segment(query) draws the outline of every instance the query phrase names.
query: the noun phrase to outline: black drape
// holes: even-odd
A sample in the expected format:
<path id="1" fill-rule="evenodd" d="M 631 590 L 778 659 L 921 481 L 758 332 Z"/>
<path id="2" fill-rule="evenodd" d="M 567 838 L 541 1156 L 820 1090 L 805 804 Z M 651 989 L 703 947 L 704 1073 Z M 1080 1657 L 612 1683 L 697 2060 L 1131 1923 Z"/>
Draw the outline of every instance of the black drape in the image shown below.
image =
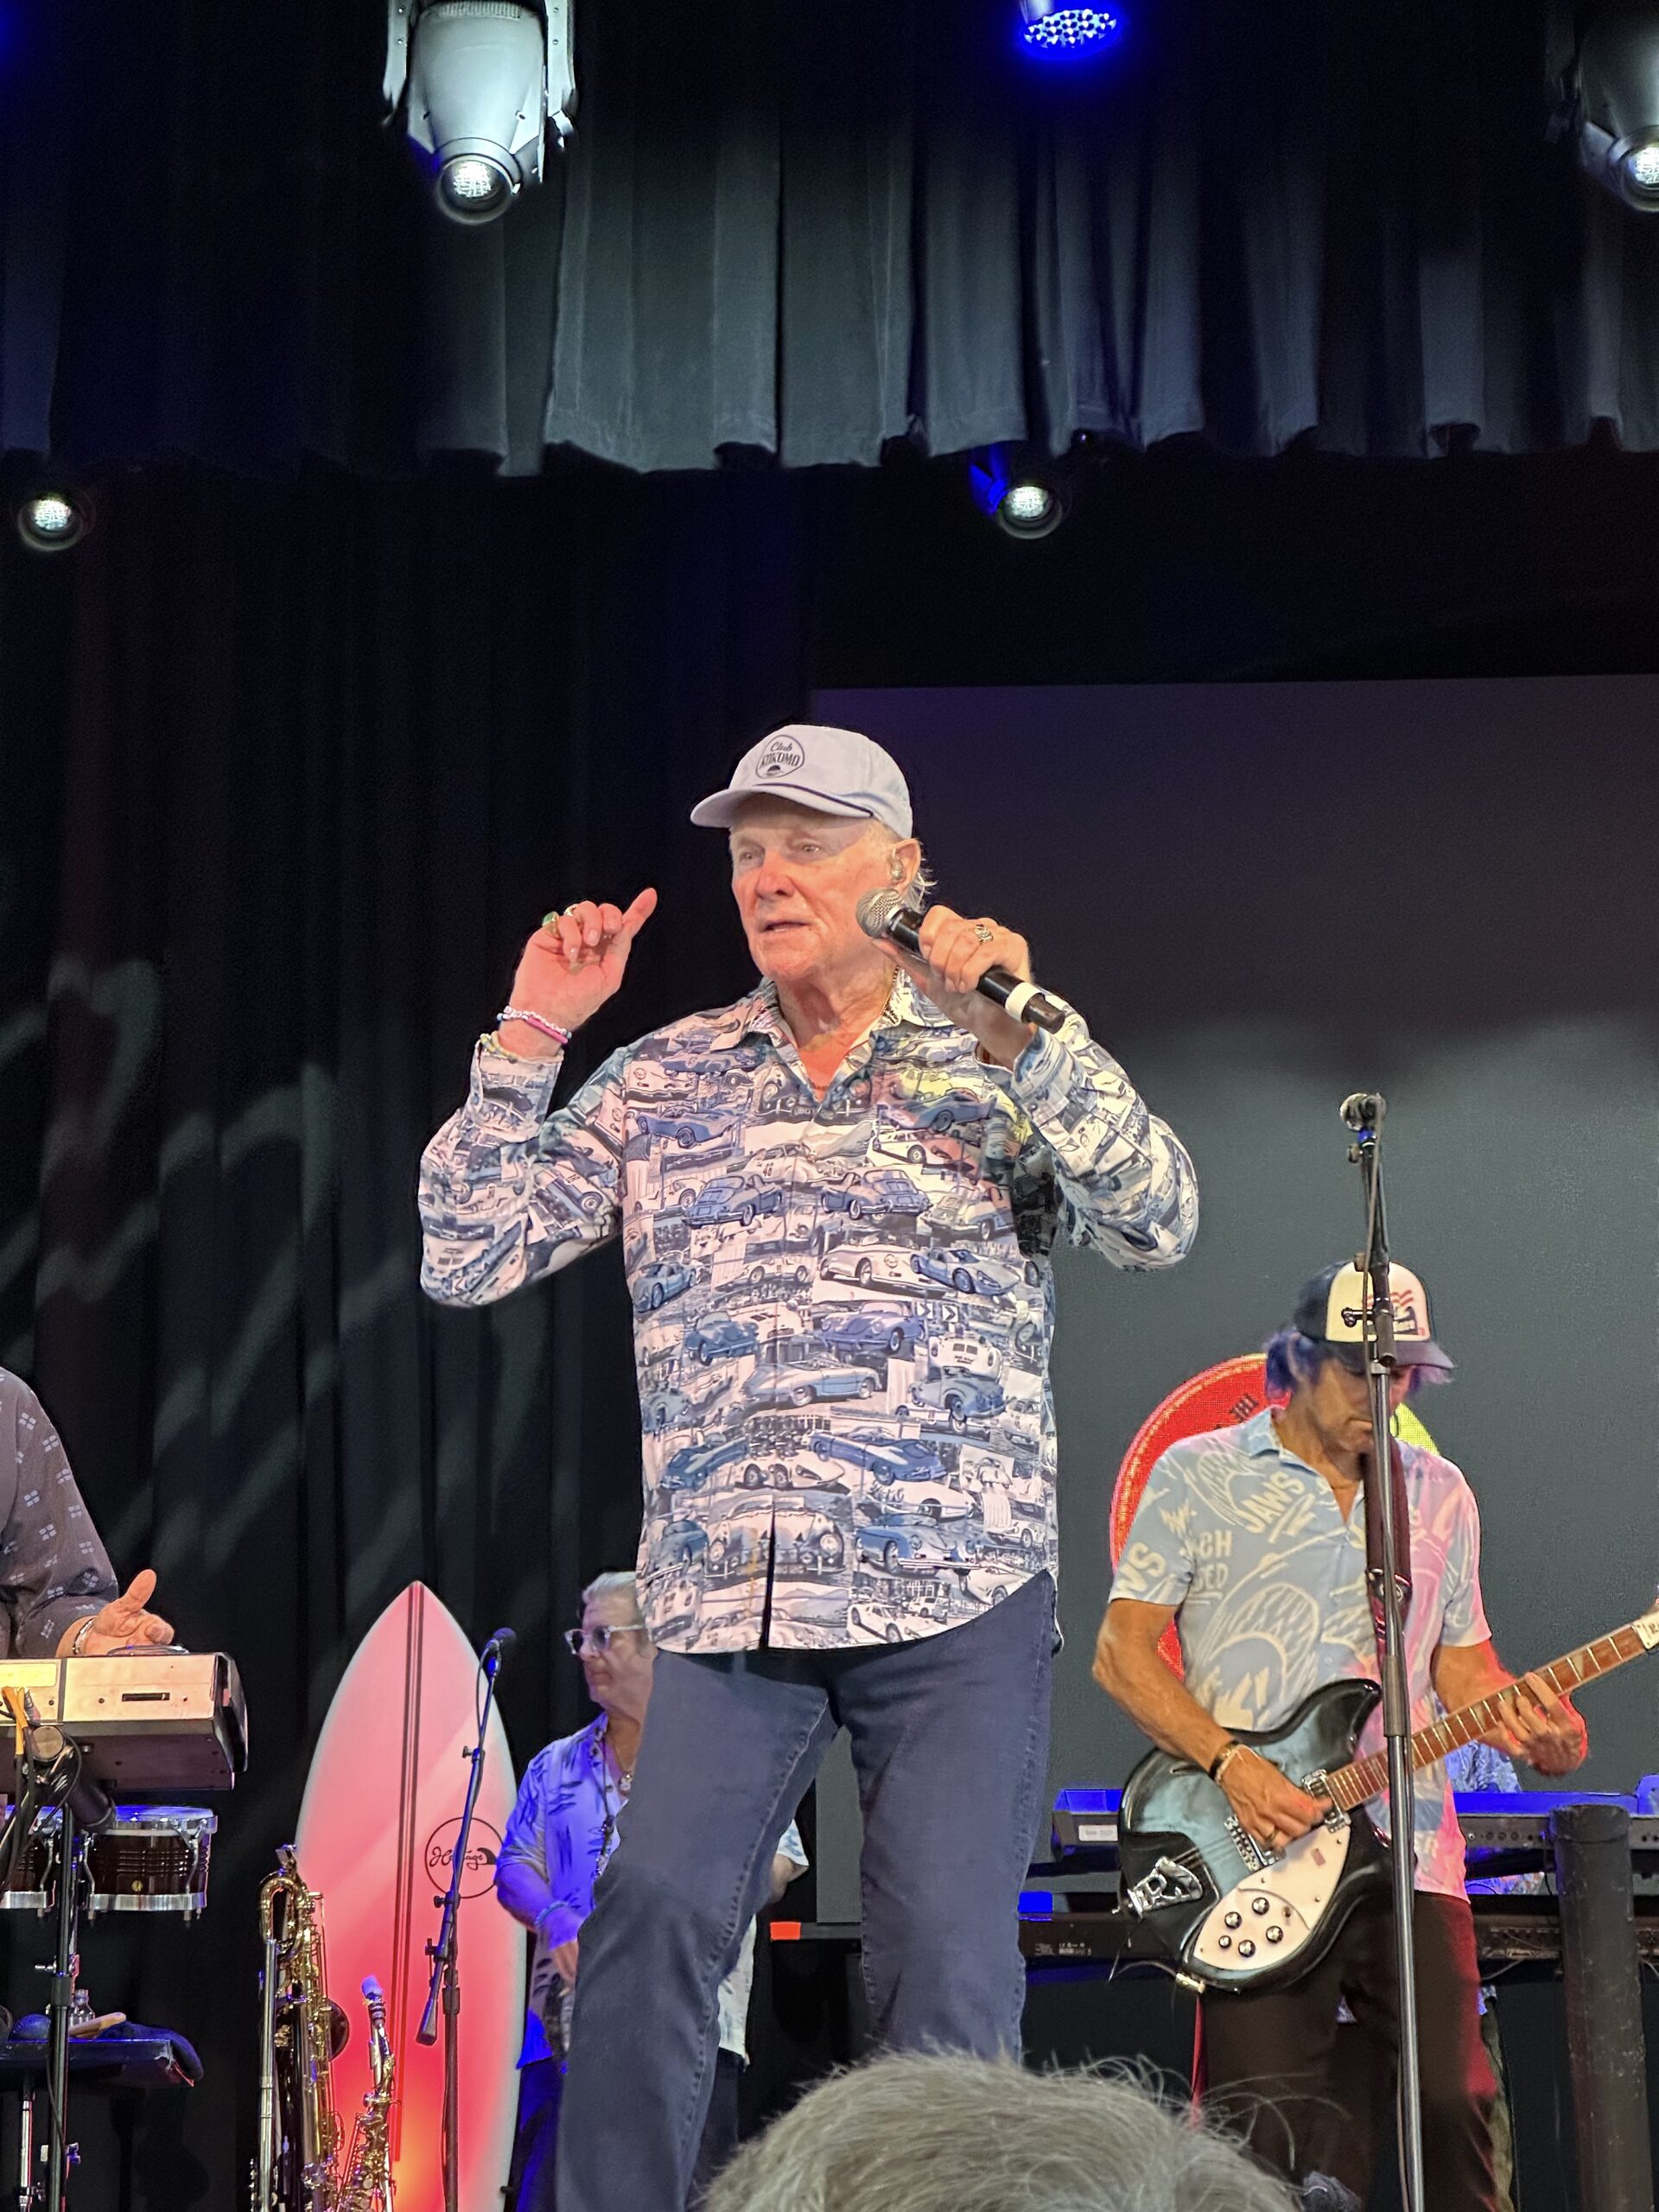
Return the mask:
<path id="1" fill-rule="evenodd" d="M 564 444 L 639 469 L 702 469 L 734 447 L 792 464 L 875 461 L 886 442 L 907 436 L 935 453 L 1022 438 L 1060 450 L 1083 432 L 1141 446 L 1194 431 L 1239 452 L 1273 453 L 1303 435 L 1346 453 L 1418 455 L 1463 440 L 1510 452 L 1581 443 L 1602 423 L 1630 448 L 1659 444 L 1659 227 L 1595 189 L 1545 133 L 1545 0 L 1281 0 L 1268 9 L 1175 0 L 1137 8 L 1123 46 L 1099 67 L 1054 73 L 1015 49 L 1013 0 L 712 0 L 576 6 L 581 131 L 545 188 L 478 233 L 444 225 L 377 105 L 385 19 L 375 0 L 298 0 L 276 12 L 166 0 L 137 10 L 60 0 L 0 79 L 6 211 L 0 233 L 0 444 L 92 459 L 178 454 L 263 469 L 313 453 L 358 468 L 404 468 L 438 451 L 480 452 L 522 474 Z"/>
<path id="2" fill-rule="evenodd" d="M 441 1313 L 419 1297 L 413 1179 L 421 1143 L 461 1096 L 470 1042 L 501 1001 L 517 944 L 550 901 L 657 883 L 664 896 L 618 1001 L 577 1042 L 579 1068 L 652 1023 L 734 994 L 746 973 L 718 848 L 683 819 L 744 743 L 823 684 L 1651 665 L 1655 589 L 1633 583 L 1629 548 L 1645 544 L 1657 464 L 1605 454 L 1396 468 L 1294 460 L 1267 470 L 1178 449 L 1121 468 L 1055 539 L 1014 547 L 971 513 L 954 468 L 639 479 L 592 464 L 506 486 L 461 477 L 374 486 L 315 470 L 283 486 L 179 469 L 109 484 L 99 530 L 67 558 L 0 554 L 0 1357 L 42 1391 L 121 1568 L 153 1560 L 186 1638 L 238 1654 L 252 1701 L 253 1770 L 223 1813 L 209 1916 L 200 1929 L 100 1930 L 86 1949 L 99 1999 L 182 2028 L 202 2044 L 209 2080 L 188 2105 L 162 2098 L 135 2140 L 130 2180 L 91 2200 L 156 2209 L 223 2202 L 251 2126 L 255 1886 L 293 1822 L 314 1733 L 349 1649 L 407 1580 L 424 1576 L 478 1636 L 510 1619 L 523 1635 L 503 1704 L 520 1758 L 581 1713 L 580 1686 L 554 1639 L 586 1577 L 630 1559 L 638 1523 L 637 1424 L 626 1306 L 614 1253 L 487 1314 Z M 1024 785 L 1012 726 L 1006 788 L 963 790 L 948 750 L 907 764 L 946 868 L 953 811 L 1001 809 L 1024 850 L 1042 850 L 1046 794 Z M 1286 807 L 1316 763 L 1287 762 Z"/>

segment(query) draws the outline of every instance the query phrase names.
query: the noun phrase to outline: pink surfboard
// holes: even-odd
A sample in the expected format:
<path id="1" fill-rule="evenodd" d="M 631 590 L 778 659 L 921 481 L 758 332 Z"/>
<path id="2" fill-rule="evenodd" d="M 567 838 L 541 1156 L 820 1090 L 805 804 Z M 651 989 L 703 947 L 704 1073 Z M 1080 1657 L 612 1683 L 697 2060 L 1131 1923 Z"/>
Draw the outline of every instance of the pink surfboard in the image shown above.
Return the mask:
<path id="1" fill-rule="evenodd" d="M 329 1993 L 351 2022 L 351 2040 L 333 2069 L 344 2145 L 370 2080 L 362 1979 L 372 1974 L 385 1990 L 387 2033 L 396 2057 L 397 2098 L 391 2141 L 397 2212 L 442 2212 L 441 2133 L 443 2044 L 422 2048 L 415 2042 L 429 1974 L 424 1944 L 436 1935 L 469 1773 L 465 1754 L 475 1732 L 476 1656 L 454 1618 L 430 1590 L 413 1583 L 384 1611 L 353 1658 L 330 1705 L 310 1768 L 296 1840 L 301 1876 L 322 1898 Z M 524 1933 L 495 1902 L 492 1878 L 516 1784 L 499 1713 L 492 1713 L 485 1773 L 472 1834 L 459 1929 L 461 1980 L 458 2202 L 466 2212 L 497 2212 L 506 2182 L 515 2117 L 525 1963 Z"/>

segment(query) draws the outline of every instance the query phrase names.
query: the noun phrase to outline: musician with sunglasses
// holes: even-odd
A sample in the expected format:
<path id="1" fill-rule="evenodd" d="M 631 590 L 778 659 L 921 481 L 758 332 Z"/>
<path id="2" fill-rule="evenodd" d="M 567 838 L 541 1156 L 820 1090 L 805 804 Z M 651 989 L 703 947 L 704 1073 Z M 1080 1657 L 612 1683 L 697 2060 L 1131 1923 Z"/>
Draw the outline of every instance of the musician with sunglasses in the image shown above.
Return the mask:
<path id="1" fill-rule="evenodd" d="M 1332 1265 L 1303 1287 L 1292 1325 L 1268 1346 L 1268 1410 L 1230 1427 L 1181 1440 L 1154 1465 L 1126 1541 L 1096 1649 L 1095 1677 L 1157 1745 L 1211 1774 L 1249 1835 L 1274 1852 L 1314 1827 L 1332 1808 L 1230 1732 L 1277 1729 L 1313 1691 L 1338 1679 L 1378 1675 L 1368 1590 L 1363 1482 L 1372 1437 L 1361 1335 L 1368 1288 L 1352 1266 Z M 1297 2182 L 1323 2173 L 1365 2198 L 1379 2093 L 1339 2104 L 1332 2064 L 1343 2000 L 1369 2048 L 1371 2079 L 1380 2094 L 1395 2071 L 1397 2028 L 1391 1899 L 1376 1894 L 1357 1904 L 1329 1948 L 1287 1986 L 1218 1991 L 1201 2001 L 1209 2095 L 1268 2164 Z M 1430 2212 L 1490 2212 L 1496 2202 L 1489 2127 L 1495 2084 L 1480 2034 L 1475 1938 L 1464 1884 L 1464 1843 L 1444 1770 L 1429 1767 L 1416 1782 L 1415 1945 L 1425 2159 Z M 1414 1729 L 1433 1718 L 1433 1698 L 1455 1711 L 1516 1683 L 1494 1651 L 1480 1592 L 1477 1501 L 1459 1470 L 1430 1451 L 1401 1445 L 1412 1584 L 1405 1643 Z M 1569 1700 L 1529 1675 L 1487 1739 L 1548 1776 L 1569 1772 L 1586 1754 L 1584 1725 Z M 1391 1271 L 1397 1359 L 1395 1404 L 1424 1380 L 1448 1380 L 1452 1363 L 1434 1339 L 1423 1284 L 1398 1264 Z M 1181 1642 L 1181 1675 L 1160 1656 L 1159 1641 L 1173 1620 Z M 1362 1753 L 1379 1748 L 1381 1718 L 1374 1713 L 1359 1741 Z M 1386 1806 L 1367 1808 L 1383 1828 Z"/>
<path id="2" fill-rule="evenodd" d="M 564 1631 L 567 1646 L 579 1660 L 599 1716 L 577 1733 L 550 1745 L 530 1762 L 508 1823 L 494 1877 L 498 1899 L 536 1938 L 525 2036 L 520 2058 L 520 2100 L 506 2212 L 554 2212 L 556 2139 L 584 1921 L 591 1909 L 594 1881 L 624 1838 L 626 1808 L 652 1685 L 655 1654 L 641 1615 L 632 1573 L 601 1574 L 584 1590 L 582 1626 Z M 751 1922 L 734 1966 L 718 1992 L 720 2044 L 690 2201 L 695 2205 L 738 2141 L 738 2082 L 747 2061 L 746 2027 L 753 1966 L 754 1929 Z M 778 1843 L 771 1870 L 773 1903 L 808 1863 L 792 1821 Z"/>

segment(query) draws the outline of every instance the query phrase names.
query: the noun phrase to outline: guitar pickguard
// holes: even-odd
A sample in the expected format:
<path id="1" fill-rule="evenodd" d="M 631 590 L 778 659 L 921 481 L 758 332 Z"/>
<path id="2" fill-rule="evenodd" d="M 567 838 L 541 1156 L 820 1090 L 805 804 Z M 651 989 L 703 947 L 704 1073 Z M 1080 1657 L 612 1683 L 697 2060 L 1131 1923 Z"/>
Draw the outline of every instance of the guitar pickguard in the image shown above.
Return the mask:
<path id="1" fill-rule="evenodd" d="M 1352 1832 L 1350 1819 L 1338 1815 L 1297 1840 L 1219 1897 L 1200 1922 L 1187 1949 L 1187 1962 L 1217 1982 L 1248 1982 L 1288 1962 L 1310 1943 L 1334 1897 L 1348 1859 Z"/>

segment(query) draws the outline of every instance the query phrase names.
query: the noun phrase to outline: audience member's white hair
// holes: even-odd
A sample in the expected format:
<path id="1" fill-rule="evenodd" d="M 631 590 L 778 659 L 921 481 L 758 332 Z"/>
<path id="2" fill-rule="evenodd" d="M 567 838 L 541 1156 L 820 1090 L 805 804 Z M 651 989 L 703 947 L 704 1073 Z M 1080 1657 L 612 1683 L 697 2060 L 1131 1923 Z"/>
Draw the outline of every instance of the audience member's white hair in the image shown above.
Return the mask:
<path id="1" fill-rule="evenodd" d="M 822 2082 L 731 2162 L 706 2198 L 706 2212 L 1291 2212 L 1291 2194 L 1223 2134 L 1161 2102 L 1122 2075 L 1098 2070 L 1030 2072 L 1014 2062 L 942 2055 L 886 2056 Z"/>
<path id="2" fill-rule="evenodd" d="M 601 1573 L 581 1592 L 583 1606 L 613 1597 L 625 1598 L 636 1619 L 641 1618 L 635 1573 L 630 1570 L 617 1570 Z"/>

